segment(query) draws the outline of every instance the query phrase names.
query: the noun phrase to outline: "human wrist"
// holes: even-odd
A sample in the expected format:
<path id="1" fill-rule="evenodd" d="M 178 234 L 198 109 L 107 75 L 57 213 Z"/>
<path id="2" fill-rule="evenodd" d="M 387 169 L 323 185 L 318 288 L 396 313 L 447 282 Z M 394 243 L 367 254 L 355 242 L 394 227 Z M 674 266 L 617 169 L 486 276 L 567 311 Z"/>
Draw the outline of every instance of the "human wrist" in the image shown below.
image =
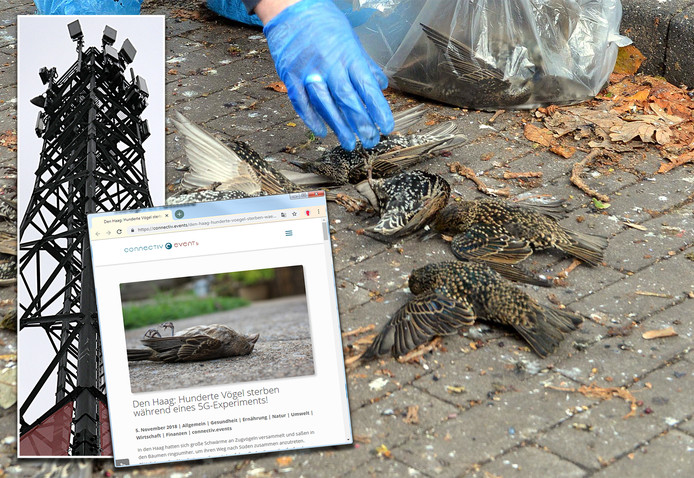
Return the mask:
<path id="1" fill-rule="evenodd" d="M 265 25 L 284 9 L 293 4 L 297 3 L 302 0 L 261 0 L 256 6 L 254 10 L 255 14 L 259 17 L 263 24 Z"/>

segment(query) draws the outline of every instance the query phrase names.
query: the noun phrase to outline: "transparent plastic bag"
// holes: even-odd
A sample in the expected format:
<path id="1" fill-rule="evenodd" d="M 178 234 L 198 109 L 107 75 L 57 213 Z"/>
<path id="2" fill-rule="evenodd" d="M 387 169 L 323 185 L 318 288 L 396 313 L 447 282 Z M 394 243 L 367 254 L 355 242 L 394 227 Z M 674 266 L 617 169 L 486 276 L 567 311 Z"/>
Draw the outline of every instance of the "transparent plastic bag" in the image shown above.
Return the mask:
<path id="1" fill-rule="evenodd" d="M 368 20 L 355 28 L 366 50 L 385 71 L 394 87 L 412 93 L 458 106 L 485 109 L 510 108 L 532 108 L 543 105 L 575 103 L 595 96 L 608 79 L 616 60 L 618 47 L 629 44 L 630 40 L 618 34 L 622 11 L 620 0 L 354 0 L 353 7 L 356 11 L 367 9 L 372 13 Z"/>
<path id="2" fill-rule="evenodd" d="M 77 15 L 81 14 L 88 15 L 136 15 L 140 13 L 140 7 L 143 0 L 34 0 L 39 14 L 48 15 Z"/>

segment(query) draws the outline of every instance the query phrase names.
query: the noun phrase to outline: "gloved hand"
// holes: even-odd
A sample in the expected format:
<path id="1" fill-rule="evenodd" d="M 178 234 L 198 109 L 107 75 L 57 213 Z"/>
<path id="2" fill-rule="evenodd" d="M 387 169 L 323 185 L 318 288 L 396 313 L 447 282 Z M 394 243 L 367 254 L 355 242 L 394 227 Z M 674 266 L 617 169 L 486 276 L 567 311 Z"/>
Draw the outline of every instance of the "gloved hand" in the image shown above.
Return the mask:
<path id="1" fill-rule="evenodd" d="M 349 151 L 356 147 L 355 133 L 366 149 L 378 144 L 380 133 L 389 134 L 393 128 L 393 117 L 388 103 L 381 91 L 387 86 L 387 78 L 364 50 L 344 14 L 329 0 L 302 0 L 281 11 L 265 25 L 264 32 L 279 75 L 287 88 L 289 97 L 296 111 L 310 129 L 318 136 L 325 136 L 326 128 L 321 118 L 334 130 L 342 146 Z"/>

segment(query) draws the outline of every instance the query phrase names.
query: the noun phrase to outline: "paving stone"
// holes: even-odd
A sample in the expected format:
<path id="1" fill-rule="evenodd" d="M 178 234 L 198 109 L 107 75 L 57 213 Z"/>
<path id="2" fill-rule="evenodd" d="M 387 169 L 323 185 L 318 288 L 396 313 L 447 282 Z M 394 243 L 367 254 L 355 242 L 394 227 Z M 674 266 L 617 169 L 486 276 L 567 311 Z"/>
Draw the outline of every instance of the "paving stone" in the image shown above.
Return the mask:
<path id="1" fill-rule="evenodd" d="M 677 428 L 693 437 L 694 437 L 694 420 L 690 417 L 688 421 L 679 424 Z"/>
<path id="2" fill-rule="evenodd" d="M 502 456 L 481 467 L 479 471 L 469 475 L 473 478 L 488 478 L 492 476 L 499 476 L 507 478 L 517 477 L 544 476 L 550 476 L 558 478 L 578 478 L 586 476 L 586 471 L 572 463 L 562 459 L 555 455 L 534 447 L 529 446 L 520 448 Z"/>
<path id="3" fill-rule="evenodd" d="M 277 123 L 278 124 L 295 120 L 295 113 L 285 98 L 276 98 L 263 102 L 257 102 L 241 109 L 232 110 L 227 116 L 206 123 L 206 127 L 212 130 L 235 138 L 247 135 L 254 134 L 262 135 L 269 131 L 275 131 Z"/>
<path id="4" fill-rule="evenodd" d="M 680 167 L 669 172 L 667 179 L 668 186 L 664 188 L 665 179 L 663 175 L 659 175 L 649 180 L 641 182 L 624 189 L 621 196 L 611 198 L 611 213 L 627 217 L 634 222 L 640 222 L 651 218 L 650 212 L 659 213 L 681 204 L 694 193 L 694 183 L 691 179 L 692 175 L 692 167 Z"/>
<path id="5" fill-rule="evenodd" d="M 355 266 L 362 270 L 360 263 L 386 250 L 388 245 L 373 240 L 358 234 L 351 230 L 343 230 L 332 235 L 333 259 L 336 273 L 348 267 Z M 353 271 L 352 275 L 357 276 L 359 271 Z M 356 270 L 356 267 L 351 268 Z M 358 279 L 355 283 L 360 281 Z"/>
<path id="6" fill-rule="evenodd" d="M 632 451 L 638 444 L 646 442 L 679 422 L 692 412 L 689 392 L 694 381 L 690 363 L 681 361 L 673 365 L 667 366 L 648 375 L 639 383 L 629 388 L 634 397 L 642 402 L 635 415 L 629 418 L 624 418 L 629 412 L 629 407 L 626 402 L 617 398 L 605 401 L 563 423 L 540 438 L 537 443 L 565 458 L 589 468 L 597 469 L 614 459 Z"/>
<path id="7" fill-rule="evenodd" d="M 176 19 L 169 19 L 166 23 L 166 36 L 175 36 L 182 35 L 200 28 L 204 25 L 197 21 L 182 19 L 174 18 Z"/>
<path id="8" fill-rule="evenodd" d="M 229 89 L 224 89 L 218 92 L 210 94 L 204 97 L 197 96 L 188 101 L 177 104 L 173 109 L 181 113 L 192 122 L 199 125 L 206 129 L 203 124 L 219 118 L 224 117 L 236 111 L 241 107 L 247 107 L 253 103 L 253 100 L 242 93 L 238 91 L 229 91 Z M 174 125 L 170 123 L 170 129 L 175 130 Z M 171 111 L 169 115 L 170 118 L 174 117 Z"/>
<path id="9" fill-rule="evenodd" d="M 410 239 L 397 246 L 390 248 L 359 263 L 357 267 L 352 267 L 345 271 L 343 275 L 356 284 L 385 293 L 403 287 L 406 283 L 410 273 L 415 269 L 431 263 L 456 260 L 448 247 L 434 246 L 435 240 L 422 242 Z M 391 278 L 385 278 L 388 271 Z"/>
<path id="10" fill-rule="evenodd" d="M 614 476 L 662 476 L 666 468 L 668 477 L 677 478 L 685 478 L 690 477 L 694 466 L 694 438 L 677 431 L 671 431 L 655 439 L 634 453 L 633 458 L 629 456 L 621 458 L 618 462 L 593 475 L 596 478 L 602 478 Z"/>
<path id="11" fill-rule="evenodd" d="M 533 437 L 541 430 L 566 418 L 568 408 L 589 405 L 593 401 L 578 395 L 565 395 L 566 400 L 557 400 L 559 392 L 542 388 L 540 384 L 545 378 L 534 377 L 531 381 L 536 385 L 538 393 L 511 392 L 502 394 L 499 401 L 485 402 L 461 413 L 455 418 L 439 426 L 435 430 L 423 437 L 412 440 L 393 450 L 399 460 L 428 474 L 439 476 L 457 476 L 477 463 L 485 462 L 497 456 L 505 450 Z"/>
<path id="12" fill-rule="evenodd" d="M 677 209 L 667 215 L 654 218 L 640 224 L 647 230 L 636 229 L 627 227 L 610 241 L 610 245 L 605 254 L 605 260 L 611 266 L 621 270 L 635 272 L 659 260 L 668 258 L 671 251 L 677 251 L 681 248 L 694 243 L 694 206 L 690 204 Z"/>
<path id="13" fill-rule="evenodd" d="M 668 42 L 666 56 L 666 73 L 668 80 L 675 84 L 687 84 L 691 87 L 694 76 L 694 63 L 689 52 L 691 39 L 694 35 L 694 30 L 691 19 L 694 17 L 694 7 L 690 4 L 682 11 L 678 12 L 672 19 L 668 33 Z"/>
<path id="14" fill-rule="evenodd" d="M 416 437 L 422 436 L 426 430 L 434 429 L 450 415 L 456 411 L 456 407 L 433 397 L 412 386 L 406 386 L 379 401 L 354 410 L 352 414 L 352 428 L 357 441 L 363 443 L 356 452 L 353 460 L 367 461 L 376 454 L 376 448 L 384 444 L 390 449 L 400 445 Z M 408 407 L 416 407 L 416 413 L 416 423 L 406 423 Z"/>
<path id="15" fill-rule="evenodd" d="M 258 28 L 232 21 L 208 11 L 209 15 L 205 22 L 203 27 L 195 30 L 183 33 L 180 36 L 188 40 L 212 45 L 221 46 L 220 43 L 230 43 L 238 39 L 258 34 L 259 30 Z"/>
<path id="16" fill-rule="evenodd" d="M 493 340 L 488 340 L 486 336 L 482 339 L 483 346 L 477 345 L 472 349 L 470 344 L 476 342 L 468 337 L 446 337 L 443 344 L 446 350 L 440 352 L 436 360 L 440 366 L 434 374 L 430 374 L 415 381 L 416 386 L 441 399 L 465 408 L 481 401 L 483 405 L 502 399 L 505 393 L 522 392 L 530 395 L 539 394 L 542 388 L 537 381 L 542 378 L 548 380 L 557 375 L 547 371 L 559 354 L 557 353 L 546 359 L 541 359 L 528 350 L 526 343 L 512 332 L 506 333 L 494 328 L 495 332 Z"/>
<path id="17" fill-rule="evenodd" d="M 694 277 L 692 273 L 693 263 L 685 257 L 685 253 L 680 252 L 676 256 L 652 265 L 629 277 L 603 289 L 583 299 L 579 303 L 582 309 L 605 316 L 619 325 L 627 325 L 630 321 L 644 318 L 653 313 L 677 302 L 688 292 L 694 290 Z M 662 294 L 664 297 L 643 294 L 651 294 Z M 672 278 L 680 278 L 675 282 Z"/>
<path id="18" fill-rule="evenodd" d="M 602 386 L 620 386 L 629 385 L 635 380 L 640 379 L 666 361 L 693 347 L 694 324 L 680 319 L 694 311 L 694 305 L 687 301 L 649 318 L 645 323 L 630 327 L 629 325 L 608 327 L 605 333 L 596 337 L 597 341 L 584 351 L 558 363 L 555 369 L 573 379 L 586 384 L 595 382 Z M 642 337 L 643 333 L 649 330 L 658 330 L 673 326 L 681 335 L 674 337 L 647 340 Z"/>
<path id="19" fill-rule="evenodd" d="M 0 52 L 0 75 L 4 76 L 7 75 L 7 78 L 11 78 L 16 77 L 17 72 L 16 61 L 16 51 L 6 49 Z"/>
<path id="20" fill-rule="evenodd" d="M 369 461 L 361 465 L 354 470 L 342 476 L 345 478 L 358 478 L 365 477 L 380 478 L 386 476 L 408 476 L 412 477 L 425 476 L 418 470 L 402 463 L 394 459 L 377 458 L 373 458 Z"/>
<path id="21" fill-rule="evenodd" d="M 341 315 L 346 313 L 361 305 L 370 301 L 371 297 L 368 290 L 358 286 L 345 279 L 337 277 L 336 280 L 336 286 L 338 289 L 338 307 Z M 352 324 L 346 325 L 347 320 L 342 319 L 342 327 L 343 331 L 348 331 L 354 328 Z"/>

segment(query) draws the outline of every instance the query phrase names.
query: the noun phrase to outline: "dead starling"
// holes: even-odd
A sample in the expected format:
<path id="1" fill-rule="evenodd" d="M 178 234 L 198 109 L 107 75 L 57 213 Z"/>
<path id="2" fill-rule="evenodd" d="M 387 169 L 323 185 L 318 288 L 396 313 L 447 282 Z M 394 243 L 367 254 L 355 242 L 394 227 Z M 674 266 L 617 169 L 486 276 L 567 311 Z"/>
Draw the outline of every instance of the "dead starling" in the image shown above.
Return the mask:
<path id="1" fill-rule="evenodd" d="M 0 285 L 6 285 L 15 281 L 17 277 L 17 260 L 16 256 L 4 254 L 0 253 Z"/>
<path id="2" fill-rule="evenodd" d="M 281 194 L 303 190 L 299 186 L 288 179 L 245 143 L 240 141 L 231 141 L 226 145 L 191 122 L 180 113 L 176 113 L 176 117 L 173 121 L 184 140 L 184 145 L 190 168 L 181 181 L 184 192 L 169 199 L 169 204 L 181 204 L 185 202 L 197 202 L 204 200 L 234 199 L 269 194 Z"/>
<path id="3" fill-rule="evenodd" d="M 370 179 L 357 185 L 356 189 L 367 198 L 374 208 L 381 215 L 378 224 L 365 229 L 385 235 L 404 235 L 424 227 L 446 204 L 450 196 L 450 187 L 447 181 L 440 176 L 419 170 L 415 170 L 407 172 L 402 172 L 392 177 L 385 179 Z"/>
<path id="4" fill-rule="evenodd" d="M 546 205 L 521 205 L 498 199 L 483 199 L 473 201 L 462 201 L 449 204 L 439 213 L 433 227 L 440 232 L 455 236 L 452 242 L 452 249 L 457 258 L 463 260 L 486 261 L 494 263 L 516 264 L 531 255 L 534 250 L 558 249 L 594 267 L 603 261 L 603 251 L 607 246 L 607 238 L 571 231 L 558 224 L 559 212 L 559 201 Z"/>
<path id="5" fill-rule="evenodd" d="M 0 217 L 4 217 L 10 221 L 17 221 L 17 206 L 15 201 L 10 200 L 0 197 Z"/>
<path id="6" fill-rule="evenodd" d="M 207 325 L 190 327 L 170 337 L 161 337 L 157 329 L 150 329 L 140 341 L 149 349 L 127 349 L 128 361 L 148 360 L 170 362 L 185 362 L 209 360 L 250 354 L 260 334 L 245 336 L 224 325 L 213 324 Z M 167 322 L 160 327 L 173 329 L 173 325 Z"/>
<path id="7" fill-rule="evenodd" d="M 486 320 L 514 328 L 530 345 L 539 356 L 544 357 L 554 351 L 563 338 L 563 333 L 575 330 L 583 319 L 579 316 L 569 312 L 545 307 L 504 279 L 486 264 L 466 262 L 443 262 L 430 265 L 414 270 L 409 279 L 409 288 L 415 296 L 395 313 L 365 352 L 363 358 L 367 359 L 390 352 L 397 357 L 402 355 L 437 336 L 455 334 L 461 327 L 472 325 L 476 319 Z"/>
<path id="8" fill-rule="evenodd" d="M 372 177 L 379 178 L 391 176 L 425 159 L 432 157 L 436 152 L 458 146 L 466 139 L 463 135 L 455 133 L 457 127 L 453 122 L 447 122 L 425 133 L 381 136 L 380 142 L 374 148 L 364 149 L 358 141 L 354 151 L 348 151 L 339 146 L 325 153 L 317 161 L 289 161 L 304 171 L 318 175 L 323 180 L 327 178 L 333 185 L 355 184 L 366 179 L 368 175 L 364 159 L 372 158 Z M 418 107 L 394 114 L 395 131 L 404 131 L 422 117 L 424 110 Z"/>

